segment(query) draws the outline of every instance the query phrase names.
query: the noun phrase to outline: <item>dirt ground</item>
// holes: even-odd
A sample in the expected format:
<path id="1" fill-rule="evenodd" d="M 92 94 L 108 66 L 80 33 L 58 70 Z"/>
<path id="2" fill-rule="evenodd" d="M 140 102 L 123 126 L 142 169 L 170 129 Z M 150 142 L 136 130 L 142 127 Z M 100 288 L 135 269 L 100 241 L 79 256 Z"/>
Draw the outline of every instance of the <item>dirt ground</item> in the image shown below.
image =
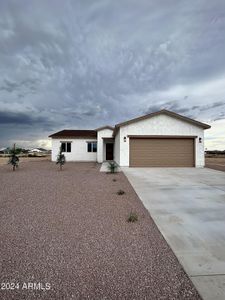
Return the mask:
<path id="1" fill-rule="evenodd" d="M 225 156 L 223 157 L 206 157 L 205 161 L 206 163 L 206 167 L 211 168 L 216 170 L 225 171 Z"/>
<path id="2" fill-rule="evenodd" d="M 50 155 L 43 157 L 20 157 L 19 160 L 20 158 L 20 162 L 24 162 L 37 161 L 50 161 Z M 0 165 L 4 165 L 8 163 L 9 158 L 7 157 L 0 157 Z"/>
<path id="3" fill-rule="evenodd" d="M 1 238 L 0 247 L 0 282 L 10 284 L 11 289 L 0 289 L 0 299 L 8 300 L 17 299 L 61 299 L 88 299 L 131 300 L 186 299 L 200 299 L 199 295 L 145 208 L 122 172 L 115 175 L 99 172 L 99 165 L 95 163 L 67 163 L 61 172 L 56 164 L 48 161 L 35 161 L 27 163 L 21 163 L 18 169 L 14 172 L 6 165 L 0 166 L 0 234 Z M 138 222 L 134 223 L 126 222 L 131 211 L 138 214 Z M 33 289 L 32 284 L 40 284 L 42 289 Z M 116 194 L 120 189 L 124 191 L 123 195 Z M 28 283 L 31 284 L 27 290 Z"/>

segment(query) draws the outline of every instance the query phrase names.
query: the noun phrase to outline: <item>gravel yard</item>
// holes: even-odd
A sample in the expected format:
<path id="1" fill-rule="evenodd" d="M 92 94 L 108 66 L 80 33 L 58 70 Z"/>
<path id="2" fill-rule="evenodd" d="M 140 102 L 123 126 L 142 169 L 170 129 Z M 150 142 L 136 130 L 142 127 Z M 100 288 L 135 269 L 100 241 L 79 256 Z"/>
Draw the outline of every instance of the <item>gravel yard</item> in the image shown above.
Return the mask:
<path id="1" fill-rule="evenodd" d="M 42 161 L 48 161 L 46 160 L 50 161 L 51 158 L 50 155 L 45 155 L 47 156 L 26 157 L 20 157 L 19 155 L 20 162 Z M 4 165 L 8 163 L 9 159 L 9 157 L 0 157 L 0 165 Z"/>
<path id="2" fill-rule="evenodd" d="M 19 283 L 18 289 L 0 290 L 0 299 L 91 299 L 95 300 L 106 299 L 201 299 L 169 247 L 163 238 L 123 173 L 113 175 L 99 172 L 99 165 L 92 163 L 67 163 L 61 173 L 55 164 L 47 161 L 21 163 L 19 169 L 13 173 L 8 165 L 0 166 L 0 232 L 1 236 L 0 251 L 0 270 L 1 282 Z M 26 288 L 27 282 L 34 283 L 41 283 L 44 288 L 48 282 L 52 285 L 50 290 L 35 290 Z M 138 223 L 131 223 L 125 222 L 130 211 L 136 212 L 139 217 Z M 125 190 L 125 195 L 116 195 L 119 189 Z"/>

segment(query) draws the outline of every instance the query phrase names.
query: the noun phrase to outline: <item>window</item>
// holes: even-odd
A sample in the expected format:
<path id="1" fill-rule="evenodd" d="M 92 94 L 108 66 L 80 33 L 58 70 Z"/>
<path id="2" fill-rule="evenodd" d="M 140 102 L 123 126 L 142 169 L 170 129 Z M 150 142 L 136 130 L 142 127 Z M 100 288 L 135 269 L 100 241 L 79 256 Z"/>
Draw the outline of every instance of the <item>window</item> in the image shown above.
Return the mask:
<path id="1" fill-rule="evenodd" d="M 67 148 L 67 152 L 71 152 L 71 143 L 69 141 L 67 144 L 66 142 Z"/>
<path id="2" fill-rule="evenodd" d="M 61 142 L 62 152 L 71 152 L 71 142 Z"/>
<path id="3" fill-rule="evenodd" d="M 97 152 L 97 143 L 96 142 L 92 144 L 93 152 Z"/>
<path id="4" fill-rule="evenodd" d="M 92 143 L 89 143 L 87 144 L 88 148 L 88 152 L 92 152 Z"/>
<path id="5" fill-rule="evenodd" d="M 97 152 L 97 142 L 88 142 L 87 145 L 87 151 L 90 152 Z"/>

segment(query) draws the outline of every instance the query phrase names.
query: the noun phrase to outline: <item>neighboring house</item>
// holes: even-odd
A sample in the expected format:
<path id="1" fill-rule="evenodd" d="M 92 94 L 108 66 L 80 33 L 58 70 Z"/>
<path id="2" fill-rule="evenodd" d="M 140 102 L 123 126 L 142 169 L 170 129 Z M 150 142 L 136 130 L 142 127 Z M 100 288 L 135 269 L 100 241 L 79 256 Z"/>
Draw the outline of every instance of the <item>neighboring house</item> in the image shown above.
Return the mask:
<path id="1" fill-rule="evenodd" d="M 10 151 L 10 149 L 5 147 L 0 149 L 0 154 L 8 154 Z"/>
<path id="2" fill-rule="evenodd" d="M 47 150 L 42 148 L 34 148 L 28 151 L 30 153 L 42 153 L 47 152 Z"/>
<path id="3" fill-rule="evenodd" d="M 113 160 L 121 166 L 140 167 L 204 167 L 204 130 L 211 127 L 206 124 L 197 121 L 167 110 L 161 110 L 161 111 L 149 114 L 115 125 L 115 127 L 107 126 L 101 127 L 94 130 L 64 130 L 48 136 L 52 138 L 52 160 L 55 162 L 61 145 L 67 161 L 95 161 L 100 162 Z"/>

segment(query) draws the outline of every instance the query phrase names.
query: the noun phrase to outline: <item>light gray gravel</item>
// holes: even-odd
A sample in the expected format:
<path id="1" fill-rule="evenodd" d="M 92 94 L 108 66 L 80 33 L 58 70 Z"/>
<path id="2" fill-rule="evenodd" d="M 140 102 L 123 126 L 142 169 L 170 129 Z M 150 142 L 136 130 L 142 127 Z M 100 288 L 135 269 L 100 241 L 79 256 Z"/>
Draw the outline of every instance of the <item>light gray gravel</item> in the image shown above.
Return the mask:
<path id="1" fill-rule="evenodd" d="M 201 299 L 177 260 L 175 256 L 165 241 L 124 175 L 120 173 L 113 175 L 99 172 L 99 165 L 92 163 L 67 163 L 61 173 L 54 163 L 42 161 L 21 164 L 18 170 L 12 172 L 9 166 L 0 166 L 0 272 L 1 282 L 15 282 L 20 283 L 20 288 L 13 290 L 0 290 L 0 299 L 109 299 Z M 24 282 L 41 282 L 43 286 L 47 283 L 51 283 L 51 291 L 21 290 Z M 139 217 L 138 223 L 127 223 L 126 219 L 130 211 L 136 212 Z M 120 188 L 127 193 L 123 195 L 116 195 Z M 113 178 L 118 179 L 114 183 Z"/>

